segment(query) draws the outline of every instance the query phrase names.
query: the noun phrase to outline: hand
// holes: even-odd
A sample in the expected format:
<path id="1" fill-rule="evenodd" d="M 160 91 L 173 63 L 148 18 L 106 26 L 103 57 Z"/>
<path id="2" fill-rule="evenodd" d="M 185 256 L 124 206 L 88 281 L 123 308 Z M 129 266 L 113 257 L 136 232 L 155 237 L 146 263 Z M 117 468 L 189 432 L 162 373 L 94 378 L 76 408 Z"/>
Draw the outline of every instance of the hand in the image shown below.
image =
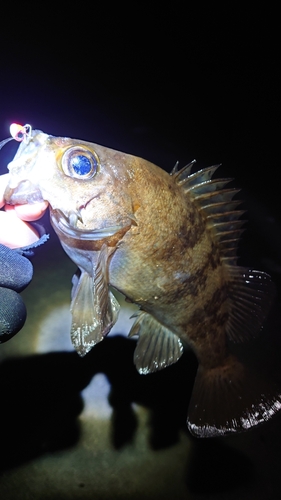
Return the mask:
<path id="1" fill-rule="evenodd" d="M 17 251 L 12 249 L 31 245 L 39 240 L 39 236 L 35 229 L 26 221 L 33 221 L 39 219 L 44 213 L 48 206 L 47 202 L 31 205 L 5 206 L 5 211 L 0 210 L 0 343 L 5 342 L 15 335 L 23 326 L 26 318 L 26 308 L 19 293 L 30 283 L 33 273 L 33 268 L 31 262 Z M 8 179 L 8 174 L 0 176 L 0 209 L 5 205 L 3 197 L 4 192 Z"/>
<path id="2" fill-rule="evenodd" d="M 42 217 L 48 206 L 47 202 L 33 204 L 19 205 L 13 206 L 5 204 L 3 197 L 6 185 L 7 185 L 9 174 L 0 176 L 0 209 L 5 205 L 5 211 L 0 210 L 0 242 L 10 248 L 16 248 L 30 245 L 39 239 L 39 237 L 36 231 L 27 221 L 34 221 Z"/>

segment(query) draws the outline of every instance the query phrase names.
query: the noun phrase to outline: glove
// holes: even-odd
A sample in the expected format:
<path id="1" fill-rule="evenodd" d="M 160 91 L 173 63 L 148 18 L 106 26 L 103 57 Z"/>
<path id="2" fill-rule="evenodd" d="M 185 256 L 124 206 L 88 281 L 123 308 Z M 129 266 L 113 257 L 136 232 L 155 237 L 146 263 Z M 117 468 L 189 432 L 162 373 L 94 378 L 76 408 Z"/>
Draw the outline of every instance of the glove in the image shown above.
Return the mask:
<path id="1" fill-rule="evenodd" d="M 23 300 L 19 294 L 31 281 L 33 274 L 33 266 L 29 260 L 16 250 L 12 250 L 0 244 L 0 343 L 5 342 L 14 336 L 24 325 L 26 318 L 26 309 Z"/>

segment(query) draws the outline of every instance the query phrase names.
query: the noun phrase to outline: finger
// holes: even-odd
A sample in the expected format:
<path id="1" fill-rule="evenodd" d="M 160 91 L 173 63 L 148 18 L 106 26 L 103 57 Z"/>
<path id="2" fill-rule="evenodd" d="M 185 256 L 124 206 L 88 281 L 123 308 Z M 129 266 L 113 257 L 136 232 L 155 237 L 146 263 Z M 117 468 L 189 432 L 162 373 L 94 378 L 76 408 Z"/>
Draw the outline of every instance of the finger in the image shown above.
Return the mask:
<path id="1" fill-rule="evenodd" d="M 0 243 L 9 247 L 10 248 L 17 248 L 21 247 L 28 246 L 36 242 L 39 238 L 39 236 L 35 229 L 29 224 L 18 218 L 16 214 L 11 211 L 8 213 L 0 210 Z"/>
<path id="2" fill-rule="evenodd" d="M 0 208 L 3 207 L 5 203 L 4 200 L 3 195 L 4 197 L 4 192 L 8 182 L 9 174 L 3 174 L 5 175 L 0 175 Z"/>
<path id="3" fill-rule="evenodd" d="M 33 221 L 37 220 L 43 216 L 48 207 L 48 202 L 43 201 L 43 202 L 31 204 L 17 205 L 13 206 L 9 205 L 5 205 L 5 210 L 7 213 L 14 210 L 17 217 L 25 221 Z"/>

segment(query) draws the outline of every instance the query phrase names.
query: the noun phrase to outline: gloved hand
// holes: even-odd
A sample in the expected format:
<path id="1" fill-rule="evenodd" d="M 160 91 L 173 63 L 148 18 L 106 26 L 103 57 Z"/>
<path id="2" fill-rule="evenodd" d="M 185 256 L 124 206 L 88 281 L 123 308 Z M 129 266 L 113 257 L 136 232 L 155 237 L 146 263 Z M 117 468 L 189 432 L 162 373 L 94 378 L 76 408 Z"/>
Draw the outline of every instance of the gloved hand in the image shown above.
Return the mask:
<path id="1" fill-rule="evenodd" d="M 48 205 L 43 203 L 38 205 L 24 205 L 16 207 L 5 207 L 5 211 L 0 211 L 0 343 L 5 342 L 15 335 L 23 326 L 26 318 L 26 308 L 19 293 L 28 285 L 32 278 L 33 272 L 33 268 L 31 262 L 23 255 L 28 255 L 32 254 L 32 249 L 45 242 L 49 236 L 42 234 L 42 228 L 38 227 L 37 231 L 30 225 L 23 220 L 27 220 L 31 221 L 36 220 L 42 216 Z M 0 209 L 4 204 L 3 195 L 7 179 L 7 174 L 0 177 Z"/>
<path id="2" fill-rule="evenodd" d="M 0 343 L 5 342 L 15 335 L 24 325 L 26 318 L 26 309 L 23 300 L 19 294 L 31 281 L 33 274 L 33 267 L 30 261 L 15 250 L 11 250 L 0 243 Z"/>

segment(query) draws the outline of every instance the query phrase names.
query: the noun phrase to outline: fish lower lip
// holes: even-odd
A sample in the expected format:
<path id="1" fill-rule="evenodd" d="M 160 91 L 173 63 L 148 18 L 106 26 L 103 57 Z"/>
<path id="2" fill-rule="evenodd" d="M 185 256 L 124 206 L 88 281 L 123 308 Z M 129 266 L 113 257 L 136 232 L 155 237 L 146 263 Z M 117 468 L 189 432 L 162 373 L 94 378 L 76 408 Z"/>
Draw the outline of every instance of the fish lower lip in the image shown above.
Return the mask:
<path id="1" fill-rule="evenodd" d="M 30 204 L 44 201 L 41 194 L 40 190 L 33 185 L 28 181 L 22 181 L 17 187 L 13 188 L 7 186 L 7 187 L 4 193 L 4 198 L 6 203 L 11 205 L 24 204 Z"/>
<path id="2" fill-rule="evenodd" d="M 77 239 L 82 240 L 86 240 L 91 241 L 96 240 L 100 240 L 107 237 L 111 237 L 124 227 L 119 225 L 98 229 L 84 230 L 77 227 L 78 215 L 74 212 L 70 214 L 68 218 L 59 210 L 51 210 L 50 213 L 51 222 L 56 232 L 62 233 L 66 236 Z"/>

